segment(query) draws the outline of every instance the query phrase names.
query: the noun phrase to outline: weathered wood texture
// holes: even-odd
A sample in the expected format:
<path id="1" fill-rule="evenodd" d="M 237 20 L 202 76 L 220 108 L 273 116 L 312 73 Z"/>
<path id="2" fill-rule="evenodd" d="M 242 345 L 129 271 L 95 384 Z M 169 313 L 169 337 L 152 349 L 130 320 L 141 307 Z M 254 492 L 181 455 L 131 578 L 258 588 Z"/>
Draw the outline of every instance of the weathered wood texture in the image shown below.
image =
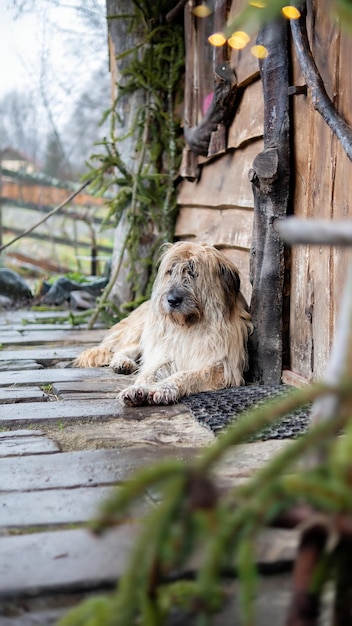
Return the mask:
<path id="1" fill-rule="evenodd" d="M 291 370 L 309 380 L 320 379 L 325 371 L 335 327 L 339 304 L 346 273 L 347 260 L 351 252 L 346 248 L 323 246 L 296 245 L 292 251 L 290 336 Z M 350 201 L 352 190 L 352 165 L 338 141 L 318 112 L 314 109 L 309 91 L 308 96 L 298 95 L 292 98 L 293 116 L 292 120 L 295 175 L 293 190 L 293 211 L 296 217 L 305 218 L 343 219 L 351 216 Z M 308 11 L 308 28 L 312 53 L 328 94 L 337 109 L 344 117 L 348 124 L 352 125 L 351 100 L 352 82 L 350 70 L 352 47 L 352 39 L 345 33 L 340 31 L 336 23 L 317 1 L 313 0 Z M 303 85 L 304 81 L 297 58 L 293 49 L 293 85 Z M 315 16 L 312 22 L 312 10 Z"/>
<path id="2" fill-rule="evenodd" d="M 339 247 L 298 245 L 292 248 L 291 257 L 285 256 L 268 222 L 265 233 L 256 233 L 253 248 L 262 247 L 263 258 L 257 266 L 252 306 L 258 336 L 268 338 L 261 359 L 267 361 L 266 370 L 278 381 L 283 351 L 290 378 L 295 376 L 308 380 L 316 380 L 322 377 L 328 360 L 350 251 Z M 282 96 L 282 85 L 269 96 L 272 85 L 259 80 L 259 66 L 248 45 L 244 50 L 230 52 L 230 64 L 237 74 L 238 90 L 243 93 L 241 102 L 236 104 L 236 113 L 228 134 L 225 153 L 213 159 L 197 158 L 197 173 L 194 181 L 184 180 L 179 187 L 179 215 L 176 227 L 176 238 L 208 242 L 222 248 L 241 270 L 243 291 L 247 299 L 251 300 L 252 288 L 249 278 L 249 253 L 252 237 L 254 198 L 246 176 L 257 155 L 261 153 L 263 132 L 265 148 L 272 148 L 270 137 L 272 117 L 263 131 L 263 118 L 269 116 L 268 106 L 275 112 Z M 298 217 L 313 218 L 344 219 L 351 216 L 350 201 L 352 190 L 351 163 L 339 141 L 316 108 L 316 94 L 312 95 L 309 88 L 307 94 L 292 94 L 289 113 L 291 121 L 290 197 L 285 199 L 281 181 L 276 190 L 281 196 L 279 203 L 274 189 L 270 191 L 273 203 L 285 205 L 285 209 L 276 211 L 276 216 L 283 216 L 286 210 Z M 315 0 L 308 4 L 308 31 L 311 50 L 328 96 L 340 115 L 352 128 L 352 114 L 351 110 L 352 86 L 350 63 L 352 52 L 352 38 L 341 30 L 329 12 Z M 196 36 L 192 30 L 187 59 L 186 96 L 197 87 L 194 41 Z M 286 61 L 292 86 L 304 85 L 305 81 L 294 46 Z M 267 202 L 256 194 L 256 229 L 264 214 L 269 221 L 275 214 L 269 215 Z M 280 313 L 284 317 L 282 328 L 285 340 L 281 346 L 280 321 L 274 330 L 270 322 L 272 304 L 278 322 Z M 272 271 L 277 275 L 279 265 L 286 282 L 270 286 Z M 230 9 L 233 17 L 240 9 L 241 2 L 233 0 Z M 262 306 L 270 309 L 265 327 Z M 275 241 L 278 254 L 270 256 L 270 248 Z M 265 105 L 263 105 L 263 88 L 265 92 Z M 290 158 L 287 146 L 286 161 Z M 256 366 L 260 379 L 261 368 Z M 280 168 L 284 154 L 280 155 Z"/>
<path id="3" fill-rule="evenodd" d="M 48 368 L 37 370 L 12 370 L 1 373 L 0 384 L 0 388 L 12 385 L 30 386 L 34 384 L 41 385 L 46 385 L 58 382 L 69 382 L 74 385 L 75 383 L 90 380 L 92 388 L 97 383 L 105 379 L 111 380 L 111 371 L 107 368 L 90 368 L 85 370 L 72 368 L 55 369 Z M 119 380 L 120 376 L 116 375 L 116 380 Z"/>
<path id="4" fill-rule="evenodd" d="M 0 400 L 1 404 L 17 403 L 30 402 L 41 402 L 46 401 L 49 399 L 47 394 L 38 387 L 29 387 L 22 389 L 3 387 L 0 390 Z"/>
<path id="5" fill-rule="evenodd" d="M 251 298 L 251 287 L 249 279 L 249 252 L 252 232 L 253 212 L 253 195 L 248 177 L 248 172 L 257 153 L 262 150 L 263 121 L 263 100 L 259 78 L 259 63 L 248 50 L 241 51 L 231 51 L 230 64 L 236 74 L 238 83 L 238 96 L 235 103 L 234 119 L 229 129 L 218 146 L 217 157 L 213 158 L 198 157 L 186 149 L 181 173 L 186 177 L 179 186 L 178 202 L 180 210 L 176 225 L 175 235 L 177 239 L 209 243 L 218 247 L 235 263 L 240 271 L 242 290 L 247 300 Z M 214 70 L 209 63 L 208 71 L 204 73 L 204 50 L 196 47 L 202 20 L 195 21 L 190 12 L 190 3 L 186 4 L 186 70 L 185 93 L 185 125 L 197 123 L 198 115 L 197 94 L 203 90 L 202 80 L 209 81 L 209 76 Z M 240 10 L 240 2 L 233 2 L 232 14 Z M 208 45 L 204 39 L 203 47 Z M 218 24 L 220 31 L 222 26 Z"/>
<path id="6" fill-rule="evenodd" d="M 37 370 L 15 370 L 3 372 L 0 382 L 0 511 L 0 626 L 54 626 L 67 609 L 78 603 L 88 593 L 93 597 L 113 587 L 124 572 L 129 555 L 146 514 L 160 502 L 159 490 L 148 490 L 128 512 L 125 520 L 116 528 L 97 538 L 86 527 L 90 519 L 94 518 L 107 495 L 124 483 L 135 470 L 165 458 L 176 458 L 186 462 L 198 456 L 202 447 L 209 444 L 214 437 L 193 418 L 185 405 L 128 409 L 105 397 L 118 388 L 129 383 L 133 376 L 117 376 L 109 369 L 44 368 Z M 227 454 L 218 465 L 215 477 L 221 490 L 231 488 L 250 476 L 288 443 L 283 441 L 238 445 L 235 456 Z M 265 532 L 256 545 L 256 554 L 261 563 L 273 563 L 294 559 L 297 537 L 276 529 Z M 42 352 L 29 345 L 22 348 L 28 353 L 28 362 L 36 364 L 35 355 L 41 358 Z M 282 593 L 274 617 L 266 616 L 258 626 L 277 622 L 276 613 L 282 612 Z M 71 348 L 61 346 L 66 340 L 62 330 L 60 350 L 63 360 Z M 232 609 L 227 619 L 219 618 L 224 626 L 233 624 Z M 26 423 L 30 419 L 32 428 L 16 430 L 18 424 Z M 263 605 L 273 605 L 266 592 L 263 597 Z M 0 311 L 0 328 L 5 326 L 4 314 Z M 50 401 L 40 402 L 44 393 Z M 272 596 L 278 596 L 275 582 Z M 75 339 L 68 328 L 68 338 Z M 32 344 L 28 328 L 27 341 Z M 48 339 L 53 331 L 48 328 Z M 89 447 L 92 439 L 97 443 Z"/>
<path id="7" fill-rule="evenodd" d="M 58 452 L 59 450 L 57 443 L 49 439 L 39 430 L 21 430 L 17 431 L 9 431 L 0 433 L 0 458 L 4 457 L 17 456 L 40 454 L 46 454 L 50 452 Z"/>
<path id="8" fill-rule="evenodd" d="M 39 330 L 21 330 L 1 331 L 1 341 L 2 345 L 7 347 L 11 346 L 30 345 L 37 346 L 44 343 L 47 345 L 59 342 L 63 345 L 68 344 L 80 345 L 87 343 L 92 344 L 95 340 L 98 344 L 106 334 L 106 330 L 96 330 L 93 335 L 90 331 L 80 331 L 65 329 L 66 330 L 46 329 L 44 327 L 43 331 Z"/>
<path id="9" fill-rule="evenodd" d="M 0 326 L 5 344 L 12 343 L 19 333 L 23 342 L 19 351 L 2 350 L 3 364 L 14 368 L 1 373 L 0 384 L 0 624 L 4 622 L 10 602 L 17 607 L 27 595 L 49 608 L 48 594 L 80 592 L 89 589 L 97 591 L 103 586 L 114 584 L 123 571 L 128 554 L 135 538 L 137 524 L 130 521 L 142 516 L 157 500 L 157 494 L 149 494 L 132 510 L 128 521 L 117 530 L 98 540 L 86 528 L 68 529 L 68 525 L 84 526 L 97 512 L 100 504 L 115 485 L 125 481 L 135 469 L 164 457 L 175 457 L 186 460 L 197 454 L 198 447 L 209 442 L 209 432 L 194 421 L 185 405 L 166 407 L 143 407 L 139 410 L 123 408 L 116 399 L 117 390 L 132 381 L 133 376 L 117 376 L 109 368 L 83 369 L 54 367 L 57 357 L 64 366 L 84 347 L 79 339 L 98 341 L 103 333 L 95 331 L 43 328 L 38 332 L 35 325 L 27 326 L 22 334 L 14 329 L 21 318 L 19 313 L 13 312 L 14 328 L 10 325 L 9 312 L 0 312 Z M 27 608 L 24 615 L 6 619 L 10 626 L 57 623 L 43 612 L 39 618 Z M 47 348 L 54 336 L 58 346 Z M 92 438 L 94 442 L 91 449 L 85 449 Z M 54 604 L 64 610 L 59 598 Z M 62 452 L 65 437 L 68 451 Z M 202 442 L 198 431 L 206 432 Z M 31 370 L 20 369 L 24 362 Z M 194 423 L 198 432 L 190 434 Z M 98 449 L 106 447 L 107 439 L 112 449 Z M 67 343 L 78 343 L 74 350 Z M 36 348 L 39 339 L 43 346 Z M 74 430 L 74 436 L 67 435 Z"/>
<path id="10" fill-rule="evenodd" d="M 179 201 L 180 211 L 176 224 L 175 235 L 178 239 L 209 243 L 218 247 L 237 265 L 241 273 L 242 289 L 245 296 L 249 301 L 251 293 L 251 288 L 249 280 L 249 251 L 252 231 L 253 213 L 253 196 L 250 183 L 248 179 L 248 174 L 256 154 L 262 150 L 262 139 L 260 138 L 244 147 L 229 151 L 223 156 L 202 166 L 202 174 L 198 183 L 194 182 L 184 181 L 179 192 Z"/>
<path id="11" fill-rule="evenodd" d="M 282 369 L 282 358 L 284 263 L 284 246 L 274 227 L 274 220 L 286 216 L 288 208 L 290 173 L 289 111 L 288 88 L 289 84 L 288 49 L 288 29 L 285 20 L 279 19 L 263 27 L 257 41 L 267 48 L 269 54 L 261 63 L 261 72 L 264 95 L 264 150 L 256 156 L 250 175 L 252 181 L 255 201 L 253 236 L 251 251 L 251 278 L 253 287 L 251 305 L 251 309 L 254 331 L 250 339 L 250 379 L 267 384 L 280 384 Z"/>
<path id="12" fill-rule="evenodd" d="M 70 591 L 97 588 L 104 584 L 112 584 L 123 573 L 127 558 L 136 536 L 136 524 L 126 524 L 101 538 L 95 537 L 85 529 L 30 534 L 17 537 L 0 537 L 1 556 L 0 571 L 1 588 L 0 598 L 8 598 L 14 595 L 27 595 L 36 596 L 50 592 Z"/>
<path id="13" fill-rule="evenodd" d="M 152 416 L 159 416 L 168 415 L 170 418 L 188 411 L 184 405 L 173 405 L 169 407 L 147 407 L 127 408 L 122 406 L 116 399 L 106 399 L 102 399 L 102 392 L 97 399 L 86 398 L 84 402 L 73 399 L 70 403 L 62 402 L 47 402 L 42 410 L 38 411 L 38 406 L 37 402 L 27 402 L 24 410 L 22 403 L 17 403 L 0 405 L 0 427 L 21 427 L 36 424 L 60 423 L 72 420 L 108 420 L 123 416 L 124 418 L 134 420 L 142 420 Z"/>

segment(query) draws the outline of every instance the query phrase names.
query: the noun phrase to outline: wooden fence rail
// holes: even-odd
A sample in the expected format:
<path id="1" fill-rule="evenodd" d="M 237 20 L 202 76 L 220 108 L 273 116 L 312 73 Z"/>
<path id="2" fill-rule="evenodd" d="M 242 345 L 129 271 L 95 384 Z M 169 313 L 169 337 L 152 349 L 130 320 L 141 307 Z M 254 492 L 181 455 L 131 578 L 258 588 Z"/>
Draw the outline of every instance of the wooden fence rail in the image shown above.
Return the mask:
<path id="1" fill-rule="evenodd" d="M 98 260 L 107 260 L 112 255 L 112 229 L 103 230 L 104 216 L 104 199 L 81 192 L 67 206 L 60 210 L 46 222 L 9 247 L 6 253 L 10 260 L 25 266 L 51 272 L 55 269 L 59 273 L 71 271 L 78 271 L 95 275 L 99 274 Z M 53 208 L 63 202 L 77 187 L 73 183 L 58 181 L 41 174 L 31 174 L 1 169 L 0 182 L 0 246 L 39 222 L 42 216 L 51 212 Z"/>

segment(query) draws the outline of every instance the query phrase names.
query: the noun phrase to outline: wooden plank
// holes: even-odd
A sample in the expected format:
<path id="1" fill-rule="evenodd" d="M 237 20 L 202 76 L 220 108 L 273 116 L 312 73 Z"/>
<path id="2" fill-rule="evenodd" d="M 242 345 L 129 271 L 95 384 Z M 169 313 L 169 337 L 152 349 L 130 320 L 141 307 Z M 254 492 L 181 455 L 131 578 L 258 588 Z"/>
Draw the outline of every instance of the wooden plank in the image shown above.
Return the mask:
<path id="1" fill-rule="evenodd" d="M 13 371 L 7 371 L 2 373 L 0 379 L 0 387 L 14 385 L 31 385 L 35 384 L 39 385 L 50 384 L 55 382 L 68 381 L 72 382 L 88 380 L 93 379 L 93 380 L 112 379 L 118 378 L 121 376 L 116 374 L 109 368 L 48 368 L 37 370 Z"/>
<path id="2" fill-rule="evenodd" d="M 324 374 L 327 362 L 329 357 L 333 331 L 332 324 L 332 309 L 329 304 L 333 298 L 332 248 L 328 246 L 312 246 L 310 253 L 311 276 L 313 281 L 313 296 L 314 300 L 312 320 L 314 354 L 313 367 L 313 380 L 320 380 Z M 332 215 L 332 200 L 335 186 L 336 164 L 336 152 L 337 140 L 319 113 L 315 112 L 311 114 L 314 127 L 313 142 L 310 147 L 310 157 L 311 167 L 307 194 L 309 198 L 313 198 L 313 209 L 309 213 L 309 217 L 315 217 L 331 219 Z M 312 52 L 316 63 L 321 73 L 324 85 L 330 97 L 339 92 L 339 77 L 336 65 L 339 53 L 339 31 L 337 23 L 332 19 L 329 13 L 324 11 L 318 2 L 314 2 L 315 19 L 314 28 L 315 33 L 312 42 Z M 326 47 L 328 41 L 330 54 L 326 55 Z"/>
<path id="3" fill-rule="evenodd" d="M 11 387 L 2 387 L 0 390 L 0 403 L 4 404 L 14 403 L 39 402 L 49 401 L 49 396 L 42 390 L 38 387 L 15 388 Z"/>
<path id="4" fill-rule="evenodd" d="M 259 139 L 263 137 L 263 106 L 264 108 L 262 85 L 261 81 L 258 80 L 246 88 L 239 108 L 232 124 L 229 130 L 228 143 L 228 148 L 238 148 L 247 142 L 255 139 Z"/>
<path id="5" fill-rule="evenodd" d="M 85 402 L 49 402 L 42 406 L 42 410 L 38 411 L 38 403 L 26 403 L 25 408 L 22 404 L 0 405 L 0 425 L 9 427 L 15 425 L 20 427 L 28 425 L 70 420 L 76 419 L 85 420 L 97 419 L 101 420 L 106 419 L 110 419 L 120 416 L 124 408 L 115 400 L 101 400 L 87 403 Z"/>
<path id="6" fill-rule="evenodd" d="M 70 421 L 71 420 L 108 420 L 120 417 L 139 421 L 149 417 L 166 415 L 170 417 L 181 414 L 185 412 L 189 413 L 187 408 L 181 404 L 156 407 L 158 406 L 128 408 L 121 405 L 118 400 L 100 400 L 69 402 L 60 401 L 54 402 L 49 402 L 42 405 L 39 412 L 37 403 L 26 403 L 26 405 L 17 404 L 0 406 L 0 426 L 7 427 L 11 427 L 16 426 L 21 427 L 30 425 Z"/>
<path id="7" fill-rule="evenodd" d="M 292 246 L 291 251 L 290 318 L 290 369 L 308 380 L 312 380 L 313 368 L 313 356 L 314 352 L 312 320 L 314 301 L 313 279 L 310 258 L 309 246 Z M 311 210 L 311 194 L 308 193 L 310 176 L 311 160 L 309 155 L 314 138 L 313 131 L 311 103 L 310 98 L 303 95 L 291 98 L 292 114 L 292 126 L 294 130 L 292 134 L 295 174 L 292 202 L 295 217 L 308 218 Z M 292 55 L 293 78 L 292 85 L 303 85 L 305 81 L 302 75 L 296 55 Z"/>
<path id="8" fill-rule="evenodd" d="M 195 183 L 183 180 L 178 197 L 179 205 L 202 207 L 230 207 L 253 208 L 254 204 L 252 189 L 248 177 L 248 171 L 252 166 L 254 158 L 263 148 L 263 140 L 258 140 L 243 148 L 227 152 L 224 156 L 209 162 L 203 166 L 200 181 Z"/>
<path id="9" fill-rule="evenodd" d="M 308 384 L 309 382 L 307 379 L 292 371 L 288 370 L 283 370 L 282 377 L 282 383 L 285 384 L 289 385 L 294 387 L 301 388 Z"/>
<path id="10" fill-rule="evenodd" d="M 351 217 L 351 211 L 350 200 L 352 192 L 352 164 L 342 147 L 341 143 L 337 141 L 336 152 L 336 176 L 334 188 L 333 203 L 333 219 L 345 219 Z M 352 126 L 352 113 L 351 108 L 352 86 L 352 81 L 350 78 L 350 70 L 352 54 L 352 39 L 349 34 L 343 29 L 340 34 L 341 38 L 338 62 L 337 74 L 341 82 L 337 101 L 335 104 L 345 120 L 350 127 Z M 346 279 L 348 265 L 352 262 L 352 252 L 351 247 L 347 248 L 335 246 L 332 251 L 333 289 L 333 295 L 331 303 L 332 309 L 332 321 L 333 333 L 335 333 L 337 320 L 339 313 L 341 299 Z"/>
<path id="11" fill-rule="evenodd" d="M 54 383 L 52 389 L 54 394 L 61 400 L 89 400 L 101 398 L 105 399 L 110 398 L 116 399 L 117 394 L 119 391 L 124 389 L 129 385 L 134 383 L 136 377 L 133 375 L 114 375 L 105 381 L 100 378 L 95 379 L 91 379 L 87 381 L 62 382 Z"/>
<path id="12" fill-rule="evenodd" d="M 20 331 L 8 331 L 1 336 L 1 342 L 3 346 L 26 345 L 35 345 L 55 343 L 60 343 L 64 345 L 68 343 L 80 344 L 91 343 L 89 344 L 99 343 L 107 333 L 106 329 L 94 330 L 82 330 L 76 329 L 58 330 L 44 329 L 46 330 L 29 329 L 27 328 Z"/>
<path id="13" fill-rule="evenodd" d="M 21 456 L 35 454 L 43 454 L 59 452 L 60 450 L 58 445 L 39 431 L 29 430 L 15 430 L 17 431 L 4 432 L 0 433 L 0 457 L 17 456 Z"/>
<path id="14" fill-rule="evenodd" d="M 67 322 L 68 316 L 67 310 L 61 310 L 51 309 L 53 310 L 40 311 L 33 309 L 19 309 L 8 311 L 4 310 L 0 311 L 0 323 L 11 325 L 15 323 L 26 325 L 28 323 L 35 323 L 41 320 L 50 320 L 57 319 L 58 323 Z"/>
<path id="15" fill-rule="evenodd" d="M 112 485 L 125 481 L 137 469 L 152 464 L 163 458 L 176 458 L 186 460 L 194 457 L 196 452 L 194 448 L 188 448 L 161 446 L 151 447 L 120 448 L 96 450 L 88 450 L 55 454 L 47 454 L 13 458 L 4 458 L 0 460 L 1 493 L 35 491 L 61 488 L 66 489 Z"/>
<path id="16" fill-rule="evenodd" d="M 0 538 L 0 581 L 0 599 L 21 595 L 37 596 L 44 593 L 96 588 L 104 584 L 112 584 L 124 571 L 127 559 L 136 537 L 137 525 L 132 523 L 126 523 L 98 538 L 88 531 L 83 529 L 41 533 Z"/>
<path id="17" fill-rule="evenodd" d="M 31 359 L 25 359 L 18 361 L 15 359 L 5 360 L 3 361 L 0 360 L 0 372 L 7 372 L 10 370 L 31 370 L 40 369 L 44 366 Z"/>
<path id="18" fill-rule="evenodd" d="M 23 310 L 19 312 L 21 316 L 20 320 L 16 314 L 14 319 L 3 317 L 3 311 L 0 312 L 0 332 L 13 331 L 17 331 L 21 332 L 26 330 L 29 331 L 34 330 L 38 331 L 57 330 L 67 330 L 80 332 L 82 331 L 91 332 L 106 330 L 106 325 L 99 322 L 97 322 L 92 330 L 88 331 L 87 326 L 87 321 L 82 320 L 82 323 L 74 325 L 69 319 L 69 314 L 62 311 L 61 310 L 59 316 L 55 310 L 52 314 L 47 314 L 45 318 L 42 316 L 38 318 L 32 311 L 28 311 L 28 317 L 27 312 Z M 14 315 L 18 312 L 14 311 Z"/>
<path id="19" fill-rule="evenodd" d="M 19 494 L 16 492 L 0 494 L 1 518 L 0 523 L 2 528 L 25 528 L 31 526 L 43 526 L 58 525 L 87 522 L 97 515 L 98 508 L 112 492 L 112 487 L 102 487 L 98 486 L 72 489 L 55 489 L 44 491 L 34 491 Z"/>
<path id="20" fill-rule="evenodd" d="M 0 319 L 0 326 L 1 340 L 3 337 L 2 333 L 13 333 L 13 331 L 17 331 L 22 332 L 25 330 L 47 331 L 54 330 L 73 330 L 72 325 L 67 322 L 61 323 L 41 323 L 37 322 L 31 323 L 16 323 L 11 324 L 7 322 L 2 323 Z"/>
<path id="21" fill-rule="evenodd" d="M 59 399 L 66 402 L 71 401 L 77 402 L 81 402 L 104 399 L 116 399 L 119 388 L 115 386 L 115 391 L 111 390 L 105 392 L 101 390 L 99 384 L 94 390 L 93 388 L 89 394 L 87 391 L 62 392 L 58 394 Z M 123 385 L 120 389 L 124 389 L 127 385 Z"/>
<path id="22" fill-rule="evenodd" d="M 103 398 L 106 393 L 117 393 L 117 391 L 126 387 L 134 382 L 136 376 L 121 375 L 117 375 L 106 380 L 97 379 L 93 379 L 82 381 L 78 381 L 58 382 L 53 384 L 53 393 L 59 397 L 65 394 L 69 395 L 72 394 L 86 394 L 87 399 L 91 399 L 92 395 L 99 392 Z"/>
<path id="23" fill-rule="evenodd" d="M 253 32 L 251 36 L 252 41 L 248 43 L 246 47 L 240 50 L 230 49 L 231 55 L 231 65 L 234 69 L 236 73 L 239 87 L 246 85 L 249 81 L 253 80 L 253 76 L 259 76 L 259 65 L 258 60 L 251 53 L 250 48 L 255 42 L 257 36 L 257 32 Z M 247 6 L 246 0 L 236 0 L 236 2 L 230 2 L 230 12 L 228 18 L 228 22 L 230 22 L 237 18 Z"/>
<path id="24" fill-rule="evenodd" d="M 247 86 L 259 77 L 260 73 L 259 68 L 259 63 L 250 50 L 252 44 L 246 46 L 244 49 L 240 50 L 231 49 L 231 66 L 235 68 L 239 88 Z"/>
<path id="25" fill-rule="evenodd" d="M 253 221 L 253 211 L 247 209 L 227 208 L 229 209 L 202 208 L 185 206 L 180 208 L 177 221 L 175 235 L 181 239 L 194 237 L 199 241 L 206 242 L 211 245 L 237 247 L 249 249 L 251 244 Z"/>
<path id="26" fill-rule="evenodd" d="M 68 607 L 63 604 L 58 608 L 41 610 L 41 609 L 29 612 L 21 613 L 15 612 L 15 616 L 9 617 L 1 616 L 1 626 L 56 626 L 60 619 L 63 618 L 68 609 Z M 72 604 L 68 605 L 72 607 Z"/>
<path id="27" fill-rule="evenodd" d="M 52 364 L 59 361 L 67 361 L 72 360 L 82 352 L 82 346 L 69 346 L 65 347 L 61 347 L 45 348 L 21 350 L 0 350 L 0 362 L 11 361 L 15 363 L 24 360 L 26 361 L 31 359 L 41 364 Z M 85 348 L 91 347 L 90 345 L 86 345 Z"/>

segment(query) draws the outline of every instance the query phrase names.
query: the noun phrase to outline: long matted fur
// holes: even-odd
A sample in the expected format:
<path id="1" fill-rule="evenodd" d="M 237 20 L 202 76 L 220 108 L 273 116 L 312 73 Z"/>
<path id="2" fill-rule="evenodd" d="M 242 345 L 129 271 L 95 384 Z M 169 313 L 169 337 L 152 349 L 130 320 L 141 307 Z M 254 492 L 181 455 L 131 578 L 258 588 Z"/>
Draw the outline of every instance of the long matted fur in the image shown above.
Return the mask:
<path id="1" fill-rule="evenodd" d="M 133 406 L 148 404 L 169 404 L 177 402 L 181 397 L 199 392 L 219 389 L 243 384 L 243 372 L 247 364 L 247 339 L 252 327 L 246 302 L 240 290 L 240 280 L 237 268 L 219 251 L 212 246 L 183 242 L 165 246 L 150 301 L 144 303 L 123 320 L 112 328 L 99 346 L 86 350 L 74 361 L 77 367 L 94 367 L 108 365 L 117 372 L 127 374 L 139 372 L 134 385 L 128 387 L 118 395 L 124 405 Z"/>

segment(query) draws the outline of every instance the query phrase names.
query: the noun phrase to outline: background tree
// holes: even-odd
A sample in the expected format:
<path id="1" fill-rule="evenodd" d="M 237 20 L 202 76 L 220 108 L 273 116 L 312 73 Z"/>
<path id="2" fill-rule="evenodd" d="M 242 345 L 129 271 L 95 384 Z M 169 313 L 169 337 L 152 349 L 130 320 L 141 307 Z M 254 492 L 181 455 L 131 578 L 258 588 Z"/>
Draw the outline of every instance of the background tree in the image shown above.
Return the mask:
<path id="1" fill-rule="evenodd" d="M 27 86 L 4 95 L 0 102 L 1 121 L 0 126 L 0 148 L 11 146 L 27 154 L 57 177 L 78 178 L 86 168 L 85 163 L 92 151 L 94 142 L 102 137 L 107 130 L 98 126 L 104 112 L 111 104 L 111 91 L 107 57 L 105 4 L 104 0 L 79 0 L 68 5 L 60 0 L 13 0 L 9 6 L 15 19 L 24 23 L 29 19 L 31 27 L 35 19 L 35 37 L 39 43 L 34 57 L 29 60 L 22 54 L 22 62 L 28 76 L 29 92 Z M 53 168 L 55 162 L 61 167 L 55 172 Z"/>

